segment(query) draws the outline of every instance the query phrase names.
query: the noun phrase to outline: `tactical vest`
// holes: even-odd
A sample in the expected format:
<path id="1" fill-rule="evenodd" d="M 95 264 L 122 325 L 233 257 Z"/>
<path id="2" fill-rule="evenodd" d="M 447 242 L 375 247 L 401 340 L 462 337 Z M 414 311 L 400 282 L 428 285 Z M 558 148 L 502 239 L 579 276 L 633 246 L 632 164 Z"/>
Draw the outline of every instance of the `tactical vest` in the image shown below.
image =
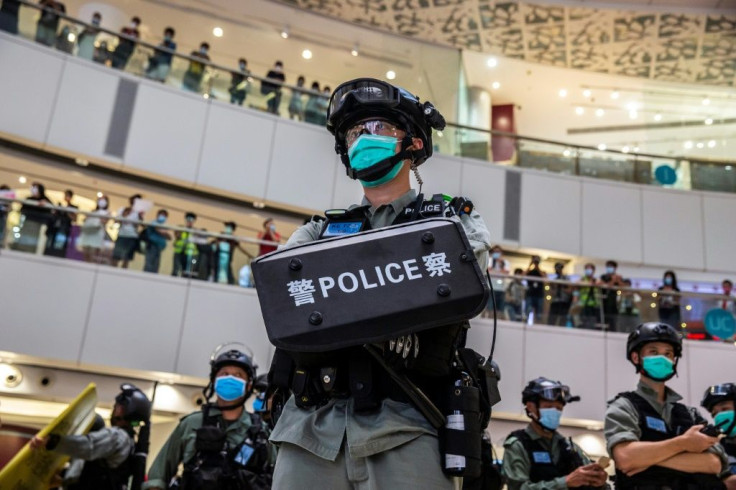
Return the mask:
<path id="1" fill-rule="evenodd" d="M 119 466 L 115 468 L 108 467 L 105 461 L 101 459 L 90 461 L 85 461 L 83 468 L 78 481 L 72 485 L 68 486 L 68 490 L 127 490 L 130 477 L 132 476 L 133 470 L 132 459 L 133 461 L 133 450 L 125 461 Z"/>
<path id="2" fill-rule="evenodd" d="M 221 415 L 210 415 L 210 405 L 204 405 L 203 410 L 203 419 L 202 426 L 196 430 L 195 455 L 185 464 L 180 486 L 181 490 L 266 490 L 271 488 L 272 471 L 269 462 L 268 435 L 262 425 L 261 419 L 258 415 L 249 413 L 252 425 L 247 429 L 246 436 L 238 445 L 231 447 L 227 441 L 227 436 Z"/>
<path id="3" fill-rule="evenodd" d="M 721 490 L 726 488 L 716 475 L 687 473 L 654 465 L 634 476 L 628 476 L 617 468 L 616 473 L 616 486 L 617 490 L 635 489 L 639 487 L 661 487 L 676 490 Z M 691 413 L 685 405 L 678 403 L 673 404 L 670 423 L 666 423 L 650 403 L 640 395 L 634 392 L 620 393 L 616 398 L 623 397 L 632 403 L 637 412 L 639 428 L 641 432 L 640 442 L 657 442 L 671 439 L 685 432 L 696 423 Z"/>
<path id="4" fill-rule="evenodd" d="M 721 439 L 720 443 L 727 455 L 728 459 L 728 463 L 729 469 L 731 474 L 736 474 L 736 438 L 725 438 Z"/>
<path id="5" fill-rule="evenodd" d="M 583 462 L 576 450 L 571 444 L 566 444 L 560 452 L 557 463 L 553 461 L 551 453 L 537 440 L 533 440 L 525 430 L 521 429 L 511 433 L 508 438 L 515 437 L 521 442 L 528 456 L 530 463 L 530 467 L 529 482 L 534 483 L 547 481 L 551 481 L 557 478 L 566 476 L 582 465 L 583 467 Z M 578 487 L 584 490 L 592 490 L 596 487 L 584 486 L 586 487 Z"/>
<path id="6" fill-rule="evenodd" d="M 179 238 L 174 242 L 173 249 L 174 253 L 178 254 L 183 253 L 189 256 L 197 256 L 199 252 L 197 246 L 191 239 L 191 232 L 186 231 L 182 231 Z"/>

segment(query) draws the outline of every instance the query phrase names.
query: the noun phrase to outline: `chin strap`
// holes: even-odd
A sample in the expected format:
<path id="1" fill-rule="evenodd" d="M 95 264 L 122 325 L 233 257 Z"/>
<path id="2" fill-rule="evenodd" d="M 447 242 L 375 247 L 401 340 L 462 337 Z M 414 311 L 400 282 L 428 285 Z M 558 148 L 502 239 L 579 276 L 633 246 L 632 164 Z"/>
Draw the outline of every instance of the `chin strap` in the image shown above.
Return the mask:
<path id="1" fill-rule="evenodd" d="M 380 179 L 390 172 L 396 164 L 406 159 L 412 158 L 412 152 L 406 149 L 412 145 L 412 137 L 408 135 L 403 139 L 400 152 L 375 164 L 368 168 L 356 171 L 348 164 L 346 167 L 346 174 L 352 179 L 362 180 L 370 182 Z"/>

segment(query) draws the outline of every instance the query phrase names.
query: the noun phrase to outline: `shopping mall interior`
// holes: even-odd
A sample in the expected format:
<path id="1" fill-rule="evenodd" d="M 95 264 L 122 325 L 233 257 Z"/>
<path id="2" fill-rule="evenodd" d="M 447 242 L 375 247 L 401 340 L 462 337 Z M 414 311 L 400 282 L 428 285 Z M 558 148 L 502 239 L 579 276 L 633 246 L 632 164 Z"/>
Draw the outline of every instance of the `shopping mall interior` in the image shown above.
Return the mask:
<path id="1" fill-rule="evenodd" d="M 324 122 L 329 93 L 343 81 L 365 76 L 385 80 L 434 103 L 448 124 L 433 136 L 434 155 L 419 168 L 423 193 L 469 197 L 489 228 L 492 245 L 501 247 L 491 270 L 497 305 L 497 328 L 490 309 L 472 320 L 467 344 L 486 354 L 494 337 L 502 400 L 494 409 L 489 433 L 500 458 L 505 435 L 527 424 L 520 393 L 528 381 L 541 375 L 565 382 L 582 400 L 564 408 L 561 430 L 594 458 L 607 454 L 602 428 L 607 400 L 635 385 L 637 378 L 625 355 L 626 336 L 638 322 L 662 320 L 663 310 L 677 310 L 673 324 L 685 338 L 679 373 L 669 384 L 695 407 L 707 386 L 730 381 L 736 366 L 733 298 L 722 282 L 736 280 L 736 158 L 736 2 L 732 0 L 546 0 L 530 1 L 350 0 L 66 0 L 49 22 L 36 2 L 1 0 L 0 16 L 17 3 L 17 30 L 0 27 L 0 186 L 0 283 L 0 442 L 0 469 L 33 434 L 54 419 L 91 381 L 97 385 L 98 413 L 108 418 L 120 383 L 132 382 L 154 397 L 151 451 L 155 455 L 182 416 L 199 409 L 213 351 L 227 341 L 245 344 L 262 373 L 267 372 L 275 349 L 268 339 L 249 261 L 281 244 L 312 216 L 362 202 L 362 187 L 347 176 Z M 196 231 L 183 268 L 173 239 L 151 267 L 146 251 L 137 247 L 122 264 L 115 251 L 126 224 L 113 218 L 135 202 L 143 223 L 132 227 L 138 238 L 165 208 L 169 216 L 161 228 L 176 236 L 188 230 L 187 214 L 194 213 Z M 595 318 L 585 320 L 577 286 L 593 263 L 596 278 L 606 274 L 609 260 L 625 282 L 595 290 Z M 52 214 L 70 219 L 63 237 L 51 221 L 40 225 L 24 211 L 41 183 Z M 540 310 L 515 294 L 530 287 L 530 281 L 510 278 L 516 268 L 525 276 L 535 255 L 545 276 Z M 276 60 L 282 62 L 285 79 L 276 91 L 263 88 Z M 175 52 L 157 49 L 168 26 L 175 30 Z M 135 15 L 140 18 L 136 42 L 119 34 Z M 551 314 L 560 295 L 570 294 L 561 319 Z M 728 319 L 714 326 L 706 319 L 713 310 L 730 312 Z M 223 242 L 232 244 L 227 268 L 218 262 Z M 612 298 L 614 313 L 604 309 L 605 296 Z M 93 220 L 100 236 L 89 243 Z"/>

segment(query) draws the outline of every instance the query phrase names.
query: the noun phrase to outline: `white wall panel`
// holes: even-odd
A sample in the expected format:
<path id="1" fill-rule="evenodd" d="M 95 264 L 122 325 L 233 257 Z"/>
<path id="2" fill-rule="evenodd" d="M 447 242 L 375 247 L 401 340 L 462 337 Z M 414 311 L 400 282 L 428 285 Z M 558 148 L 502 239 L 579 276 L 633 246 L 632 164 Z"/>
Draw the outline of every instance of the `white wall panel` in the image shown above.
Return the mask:
<path id="1" fill-rule="evenodd" d="M 153 82 L 141 81 L 138 88 L 124 159 L 125 166 L 190 182 L 195 182 L 196 173 L 205 126 L 208 105 L 203 98 L 191 94 L 161 86 L 152 86 Z"/>
<path id="2" fill-rule="evenodd" d="M 331 208 L 335 208 L 339 209 L 346 208 L 352 204 L 360 204 L 364 196 L 363 188 L 359 181 L 350 179 L 346 174 L 345 167 L 342 163 L 339 156 L 335 154 L 334 159 L 334 187 Z"/>
<path id="3" fill-rule="evenodd" d="M 587 180 L 582 182 L 582 256 L 614 258 L 619 261 L 639 263 L 642 259 L 642 235 L 641 192 L 637 187 L 620 185 L 614 183 L 594 182 Z"/>
<path id="4" fill-rule="evenodd" d="M 0 131 L 41 143 L 45 142 L 46 133 L 53 109 L 57 90 L 65 61 L 64 57 L 48 48 L 0 31 L 0 95 Z"/>
<path id="5" fill-rule="evenodd" d="M 426 197 L 430 199 L 433 194 L 441 193 L 453 196 L 463 195 L 461 191 L 461 178 L 462 162 L 460 159 L 434 153 L 432 157 L 419 167 L 418 170 L 424 182 L 423 191 Z M 418 192 L 419 187 L 412 172 L 412 185 Z"/>
<path id="6" fill-rule="evenodd" d="M 736 197 L 721 195 L 704 195 L 703 202 L 704 222 L 706 270 L 733 271 L 736 267 L 736 257 L 734 253 L 736 242 Z"/>
<path id="7" fill-rule="evenodd" d="M 203 283 L 192 281 L 188 298 L 184 321 L 184 325 L 176 371 L 182 374 L 205 377 L 209 375 L 209 359 L 212 352 L 218 345 L 234 341 L 243 343 L 252 350 L 256 361 L 260 368 L 259 373 L 267 372 L 269 367 L 272 347 L 267 338 L 255 290 Z"/>
<path id="8" fill-rule="evenodd" d="M 736 354 L 733 344 L 686 341 L 686 349 L 685 353 L 687 364 L 689 391 L 688 403 L 693 406 L 699 407 L 703 415 L 707 416 L 706 411 L 699 406 L 704 393 L 709 386 L 733 381 L 733 374 L 736 370 Z M 680 367 L 681 373 L 686 371 Z"/>
<path id="9" fill-rule="evenodd" d="M 334 138 L 324 128 L 295 122 L 281 120 L 277 123 L 270 171 L 267 186 L 266 199 L 312 210 L 323 210 L 331 207 L 335 170 Z"/>
<path id="10" fill-rule="evenodd" d="M 212 103 L 209 111 L 196 183 L 262 199 L 266 191 L 266 182 L 272 150 L 273 134 L 275 130 L 275 121 L 272 117 L 218 103 Z"/>
<path id="11" fill-rule="evenodd" d="M 170 372 L 174 371 L 177 345 L 180 334 L 186 297 L 187 281 L 179 278 L 167 277 L 135 271 L 118 270 L 102 266 L 99 270 L 90 312 L 88 328 L 80 361 L 85 363 L 118 366 L 127 368 Z"/>
<path id="12" fill-rule="evenodd" d="M 520 242 L 523 247 L 539 248 L 573 254 L 580 254 L 581 230 L 581 180 L 550 175 L 545 175 L 535 172 L 527 172 L 522 175 L 521 218 Z"/>
<path id="13" fill-rule="evenodd" d="M 491 242 L 495 244 L 502 241 L 503 235 L 505 186 L 505 169 L 491 164 L 465 159 L 463 163 L 460 192 L 459 194 L 472 200 L 476 209 L 483 218 L 490 232 Z M 430 159 L 428 166 L 432 163 Z"/>
<path id="14" fill-rule="evenodd" d="M 61 82 L 47 142 L 51 145 L 93 156 L 110 159 L 109 155 L 103 154 L 120 77 L 117 73 L 104 66 L 84 60 L 69 58 Z"/>
<path id="15" fill-rule="evenodd" d="M 645 187 L 642 192 L 643 202 L 643 227 L 644 263 L 651 265 L 660 265 L 670 267 L 680 266 L 695 269 L 704 267 L 703 227 L 701 195 L 695 192 L 659 190 Z"/>
<path id="16" fill-rule="evenodd" d="M 94 272 L 93 267 L 77 267 L 52 258 L 31 256 L 23 253 L 3 250 L 0 262 L 0 335 L 0 349 L 61 360 L 76 361 L 78 356 L 86 321 L 87 307 L 91 297 Z"/>

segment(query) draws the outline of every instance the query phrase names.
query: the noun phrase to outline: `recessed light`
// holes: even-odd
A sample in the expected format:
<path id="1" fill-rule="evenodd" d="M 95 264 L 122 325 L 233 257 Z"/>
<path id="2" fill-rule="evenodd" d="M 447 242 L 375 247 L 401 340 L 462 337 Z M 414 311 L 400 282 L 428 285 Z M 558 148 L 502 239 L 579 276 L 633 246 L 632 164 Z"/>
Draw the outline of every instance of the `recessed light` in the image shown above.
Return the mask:
<path id="1" fill-rule="evenodd" d="M 567 96 L 567 90 L 565 89 L 560 89 L 558 93 L 559 97 L 564 98 Z"/>
<path id="2" fill-rule="evenodd" d="M 595 111 L 595 115 L 598 117 L 603 117 L 605 113 L 604 110 L 599 108 Z"/>
<path id="3" fill-rule="evenodd" d="M 283 39 L 288 39 L 289 37 L 289 27 L 287 24 L 282 30 L 280 34 Z"/>
<path id="4" fill-rule="evenodd" d="M 216 27 L 214 28 L 213 29 L 213 34 L 214 36 L 219 38 L 223 36 L 224 32 L 222 28 L 220 27 Z"/>
<path id="5" fill-rule="evenodd" d="M 386 72 L 386 75 L 387 79 L 392 80 L 396 78 L 396 73 L 392 70 L 390 70 Z"/>
<path id="6" fill-rule="evenodd" d="M 654 116 L 654 120 L 657 121 L 661 121 L 662 117 L 661 113 L 656 113 Z"/>
<path id="7" fill-rule="evenodd" d="M 688 140 L 689 141 L 685 141 L 683 145 L 685 149 L 691 149 L 693 146 L 693 142 Z"/>
<path id="8" fill-rule="evenodd" d="M 704 143 L 700 142 L 698 142 L 696 146 L 699 150 L 700 149 L 704 148 Z"/>
<path id="9" fill-rule="evenodd" d="M 489 58 L 488 58 L 486 63 L 488 68 L 494 68 L 497 66 L 498 62 L 498 61 L 495 57 L 491 57 Z"/>
<path id="10" fill-rule="evenodd" d="M 603 151 L 605 151 L 607 147 L 607 145 L 603 143 L 602 143 L 597 146 L 598 150 Z"/>
<path id="11" fill-rule="evenodd" d="M 624 153 L 629 153 L 630 149 L 628 146 L 624 146 L 621 151 Z"/>
<path id="12" fill-rule="evenodd" d="M 20 176 L 18 180 L 20 182 L 18 183 L 25 184 L 27 182 L 27 178 L 24 176 Z"/>
<path id="13" fill-rule="evenodd" d="M 565 149 L 563 152 L 563 156 L 565 157 L 569 157 L 571 155 L 571 151 L 569 149 Z"/>
<path id="14" fill-rule="evenodd" d="M 492 84 L 492 89 L 496 90 L 500 88 L 500 82 L 496 81 L 495 80 Z"/>
<path id="15" fill-rule="evenodd" d="M 258 209 L 262 209 L 265 208 L 266 204 L 263 202 L 258 201 L 254 201 L 253 203 L 253 207 Z"/>
<path id="16" fill-rule="evenodd" d="M 634 109 L 633 109 L 629 111 L 629 118 L 632 119 L 637 119 L 638 115 L 638 112 Z"/>
<path id="17" fill-rule="evenodd" d="M 96 195 L 99 198 L 103 197 L 103 193 L 100 191 L 98 191 Z"/>
<path id="18" fill-rule="evenodd" d="M 709 117 L 705 119 L 704 124 L 707 125 L 712 125 L 713 121 L 713 119 Z"/>
<path id="19" fill-rule="evenodd" d="M 618 99 L 620 95 L 618 91 L 614 91 L 610 94 L 610 98 L 613 99 Z"/>
<path id="20" fill-rule="evenodd" d="M 711 104 L 709 103 L 711 102 L 710 99 L 707 97 L 705 97 L 702 101 L 702 105 L 706 106 Z"/>
<path id="21" fill-rule="evenodd" d="M 590 98 L 592 94 L 591 90 L 589 89 L 585 89 L 583 92 L 583 96 L 586 98 Z"/>
<path id="22" fill-rule="evenodd" d="M 640 150 L 641 149 L 637 146 L 636 145 L 633 149 L 633 152 L 638 153 Z"/>
<path id="23" fill-rule="evenodd" d="M 583 115 L 584 113 L 584 108 L 579 106 L 575 108 L 575 113 L 578 115 Z"/>
<path id="24" fill-rule="evenodd" d="M 708 147 L 711 148 L 715 147 L 716 145 L 716 141 L 714 140 L 709 140 L 707 144 Z"/>
<path id="25" fill-rule="evenodd" d="M 307 49 L 304 49 L 301 54 L 302 58 L 306 59 L 307 60 L 312 59 L 313 54 L 311 50 Z"/>

